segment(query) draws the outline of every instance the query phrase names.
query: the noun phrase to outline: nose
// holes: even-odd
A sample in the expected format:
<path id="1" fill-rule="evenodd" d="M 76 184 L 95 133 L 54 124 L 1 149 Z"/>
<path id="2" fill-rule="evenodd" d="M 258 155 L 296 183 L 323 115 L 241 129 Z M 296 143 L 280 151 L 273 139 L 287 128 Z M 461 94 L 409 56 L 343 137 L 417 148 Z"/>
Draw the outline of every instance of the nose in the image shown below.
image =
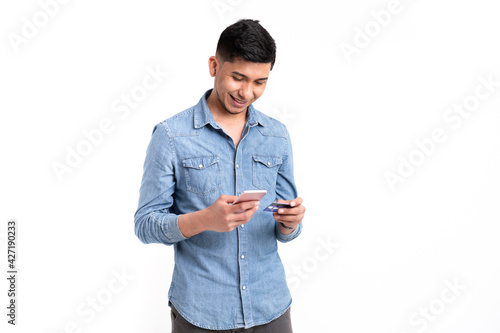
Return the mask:
<path id="1" fill-rule="evenodd" d="M 240 86 L 239 92 L 240 96 L 243 100 L 247 101 L 251 100 L 253 94 L 252 90 L 252 86 L 251 83 L 245 82 Z"/>

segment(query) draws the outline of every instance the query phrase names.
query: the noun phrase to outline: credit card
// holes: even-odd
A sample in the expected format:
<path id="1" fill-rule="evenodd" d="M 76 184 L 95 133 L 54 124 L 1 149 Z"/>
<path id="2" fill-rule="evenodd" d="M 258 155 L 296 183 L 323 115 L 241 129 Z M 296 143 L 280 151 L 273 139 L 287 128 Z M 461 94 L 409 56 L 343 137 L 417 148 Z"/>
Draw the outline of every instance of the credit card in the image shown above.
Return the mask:
<path id="1" fill-rule="evenodd" d="M 285 203 L 282 203 L 274 202 L 264 209 L 264 211 L 275 212 L 277 212 L 279 208 L 292 208 L 289 204 Z"/>

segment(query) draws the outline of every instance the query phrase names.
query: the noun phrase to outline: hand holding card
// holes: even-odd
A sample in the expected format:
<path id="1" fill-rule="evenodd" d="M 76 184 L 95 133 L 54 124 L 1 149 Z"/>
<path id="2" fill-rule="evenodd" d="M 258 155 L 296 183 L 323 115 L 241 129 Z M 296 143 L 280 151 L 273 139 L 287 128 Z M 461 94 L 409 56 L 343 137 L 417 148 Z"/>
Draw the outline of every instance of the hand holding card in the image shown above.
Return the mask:
<path id="1" fill-rule="evenodd" d="M 292 200 L 277 200 L 280 202 L 274 202 L 263 210 L 273 212 L 273 216 L 274 220 L 278 222 L 280 227 L 280 232 L 284 234 L 288 234 L 294 230 L 300 223 L 304 217 L 305 209 L 303 205 L 303 199 L 299 197 Z"/>

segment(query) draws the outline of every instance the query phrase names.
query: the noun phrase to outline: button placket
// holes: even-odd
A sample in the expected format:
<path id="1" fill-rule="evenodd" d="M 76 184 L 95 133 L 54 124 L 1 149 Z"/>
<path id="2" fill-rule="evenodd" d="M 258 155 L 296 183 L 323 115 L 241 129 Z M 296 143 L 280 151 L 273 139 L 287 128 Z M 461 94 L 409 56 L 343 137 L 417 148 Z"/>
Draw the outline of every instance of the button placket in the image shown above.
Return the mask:
<path id="1" fill-rule="evenodd" d="M 250 273 L 249 262 L 247 255 L 248 245 L 248 228 L 245 228 L 245 224 L 241 224 L 239 228 L 237 228 L 238 246 L 238 252 L 236 253 L 239 266 L 239 284 L 241 301 L 242 303 L 243 315 L 245 322 L 253 322 L 252 304 L 252 300 L 249 283 L 250 279 L 249 277 Z M 245 146 L 245 140 L 242 139 L 236 150 L 233 167 L 234 173 L 235 187 L 236 195 L 250 188 L 243 188 L 245 182 L 243 169 L 246 165 L 241 157 L 241 153 Z"/>

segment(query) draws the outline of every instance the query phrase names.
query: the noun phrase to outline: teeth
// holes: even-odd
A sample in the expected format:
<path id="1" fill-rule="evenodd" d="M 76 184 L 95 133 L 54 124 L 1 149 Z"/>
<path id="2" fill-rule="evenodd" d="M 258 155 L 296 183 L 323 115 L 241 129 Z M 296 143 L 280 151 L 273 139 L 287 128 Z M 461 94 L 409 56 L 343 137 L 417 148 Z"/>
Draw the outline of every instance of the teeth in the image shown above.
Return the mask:
<path id="1" fill-rule="evenodd" d="M 233 97 L 233 98 L 236 102 L 240 104 L 244 104 L 246 102 L 242 101 L 241 101 Z"/>

